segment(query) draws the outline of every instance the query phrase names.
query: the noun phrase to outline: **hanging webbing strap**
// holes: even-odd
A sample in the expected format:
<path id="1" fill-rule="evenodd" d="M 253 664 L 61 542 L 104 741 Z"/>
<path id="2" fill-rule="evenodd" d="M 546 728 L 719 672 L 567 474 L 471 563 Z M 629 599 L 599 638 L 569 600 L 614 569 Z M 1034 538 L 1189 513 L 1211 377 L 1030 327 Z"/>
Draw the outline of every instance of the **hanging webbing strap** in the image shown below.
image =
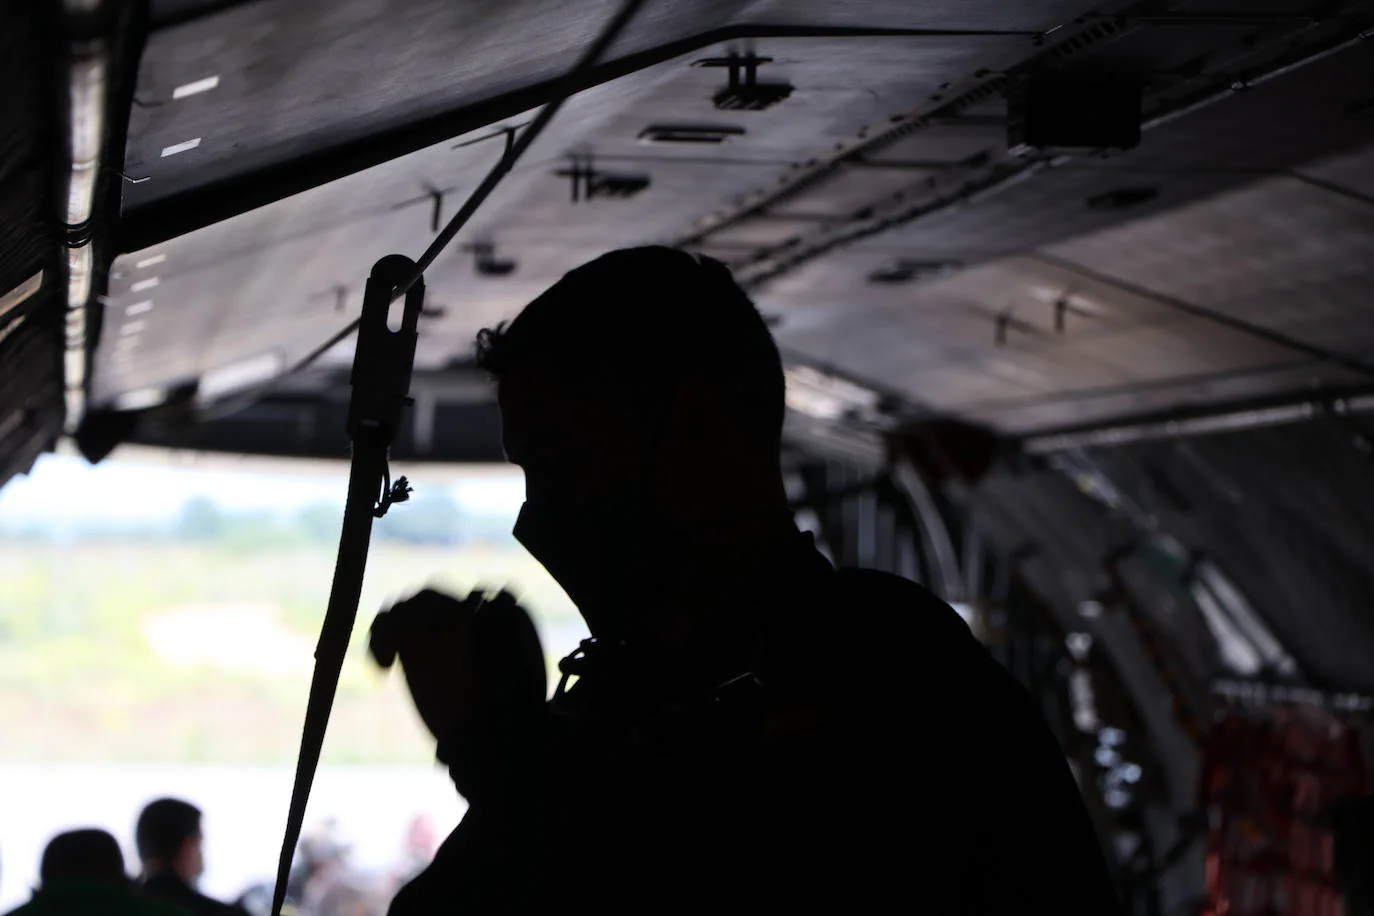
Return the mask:
<path id="1" fill-rule="evenodd" d="M 404 478 L 391 493 L 386 458 L 406 403 L 415 350 L 416 328 L 423 298 L 423 272 L 447 246 L 552 119 L 566 99 L 577 90 L 646 0 L 626 0 L 565 77 L 559 91 L 516 140 L 509 140 L 505 154 L 416 262 L 397 254 L 378 261 L 368 282 L 358 332 L 352 379 L 353 391 L 348 423 L 353 452 L 345 514 L 330 597 L 320 637 L 274 893 L 272 916 L 280 916 L 288 879 L 341 670 L 357 612 L 374 515 L 381 515 L 390 502 L 405 498 Z M 405 295 L 403 327 L 393 334 L 386 325 L 391 302 Z M 352 324 L 281 377 L 305 367 L 352 331 Z M 255 400 L 267 390 L 262 388 L 250 394 Z"/>
<path id="2" fill-rule="evenodd" d="M 387 325 L 394 291 L 413 276 L 414 262 L 403 256 L 391 255 L 377 262 L 368 281 L 359 325 L 351 382 L 353 387 L 347 426 L 353 449 L 345 512 L 329 600 L 317 648 L 285 834 L 279 860 L 272 910 L 273 916 L 280 916 L 289 876 L 338 683 L 357 612 L 374 517 L 379 517 L 390 503 L 406 497 L 403 478 L 393 491 L 389 481 L 388 454 L 406 407 L 416 345 L 418 320 L 423 304 L 424 282 L 415 282 L 406 293 L 400 330 L 392 332 Z"/>

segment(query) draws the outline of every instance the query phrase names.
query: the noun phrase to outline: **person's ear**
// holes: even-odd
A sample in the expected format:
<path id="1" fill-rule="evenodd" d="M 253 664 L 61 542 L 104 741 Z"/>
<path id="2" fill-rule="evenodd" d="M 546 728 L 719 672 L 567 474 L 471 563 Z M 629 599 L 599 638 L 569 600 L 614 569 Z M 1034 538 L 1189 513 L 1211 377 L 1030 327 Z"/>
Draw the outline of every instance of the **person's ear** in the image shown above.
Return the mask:
<path id="1" fill-rule="evenodd" d="M 186 838 L 178 853 L 176 864 L 178 872 L 184 875 L 198 876 L 203 869 L 202 850 L 202 838 L 197 835 Z"/>

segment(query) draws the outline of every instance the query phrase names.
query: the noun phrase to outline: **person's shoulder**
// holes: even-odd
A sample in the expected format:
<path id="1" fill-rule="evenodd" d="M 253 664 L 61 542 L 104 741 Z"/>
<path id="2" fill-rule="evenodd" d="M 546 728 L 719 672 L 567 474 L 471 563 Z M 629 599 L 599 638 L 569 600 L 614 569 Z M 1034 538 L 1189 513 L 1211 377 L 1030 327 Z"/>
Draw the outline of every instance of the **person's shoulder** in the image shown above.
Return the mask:
<path id="1" fill-rule="evenodd" d="M 246 911 L 237 906 L 224 903 L 200 892 L 188 884 L 166 877 L 149 879 L 142 888 L 142 895 L 160 907 L 158 916 L 246 916 Z"/>
<path id="2" fill-rule="evenodd" d="M 841 567 L 834 573 L 827 588 L 811 604 L 821 616 L 816 628 L 824 644 L 821 652 L 832 675 L 858 689 L 898 695 L 925 684 L 941 687 L 940 695 L 946 695 L 945 687 L 982 685 L 987 679 L 987 652 L 961 616 L 950 605 L 916 582 L 885 572 Z"/>
<path id="3" fill-rule="evenodd" d="M 196 916 L 248 916 L 247 912 L 242 906 L 223 902 L 196 891 L 195 896 L 195 906 Z"/>
<path id="4" fill-rule="evenodd" d="M 182 904 L 146 893 L 137 893 L 137 910 L 150 916 L 199 916 L 192 909 Z"/>
<path id="5" fill-rule="evenodd" d="M 835 600 L 851 608 L 850 617 L 853 622 L 891 632 L 908 634 L 923 641 L 968 648 L 978 645 L 966 622 L 949 604 L 918 583 L 894 574 L 869 569 L 839 568 L 835 575 L 836 593 Z"/>

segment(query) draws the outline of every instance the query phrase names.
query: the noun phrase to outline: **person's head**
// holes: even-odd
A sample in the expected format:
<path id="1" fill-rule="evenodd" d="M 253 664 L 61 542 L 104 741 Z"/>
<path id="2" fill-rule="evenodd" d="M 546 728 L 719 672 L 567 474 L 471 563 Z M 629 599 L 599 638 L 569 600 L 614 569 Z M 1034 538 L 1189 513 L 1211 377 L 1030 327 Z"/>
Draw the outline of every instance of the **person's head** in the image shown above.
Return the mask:
<path id="1" fill-rule="evenodd" d="M 596 631 L 606 583 L 592 583 L 589 567 L 605 562 L 632 568 L 636 551 L 661 550 L 669 540 L 727 530 L 746 516 L 786 514 L 786 500 L 779 464 L 784 407 L 784 380 L 780 354 L 764 319 L 721 263 L 673 249 L 652 247 L 614 251 L 570 272 L 507 324 L 478 335 L 478 364 L 496 378 L 506 456 L 526 472 L 527 505 L 517 533 L 574 597 Z M 580 556 L 549 557 L 551 542 L 560 555 L 575 547 Z"/>
<path id="2" fill-rule="evenodd" d="M 178 799 L 164 798 L 149 803 L 141 813 L 136 824 L 136 845 L 146 876 L 172 873 L 191 884 L 198 880 L 204 869 L 200 809 L 189 803 Z"/>
<path id="3" fill-rule="evenodd" d="M 118 843 L 112 835 L 103 829 L 87 828 L 60 833 L 49 842 L 44 851 L 40 866 L 40 879 L 43 886 L 70 879 L 125 884 L 127 880 L 122 853 Z"/>

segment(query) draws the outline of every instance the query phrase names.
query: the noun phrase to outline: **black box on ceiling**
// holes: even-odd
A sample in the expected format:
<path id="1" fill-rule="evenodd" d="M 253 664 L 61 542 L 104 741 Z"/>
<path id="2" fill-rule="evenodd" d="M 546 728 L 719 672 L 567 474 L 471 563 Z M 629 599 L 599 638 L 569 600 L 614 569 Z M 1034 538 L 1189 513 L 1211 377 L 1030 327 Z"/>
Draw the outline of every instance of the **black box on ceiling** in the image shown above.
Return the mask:
<path id="1" fill-rule="evenodd" d="M 1084 75 L 1047 74 L 1028 77 L 1008 94 L 1008 148 L 1014 154 L 1033 152 L 1083 152 L 1105 149 L 1130 149 L 1139 144 L 1141 130 L 1141 87 L 1139 82 L 1118 78 Z"/>

